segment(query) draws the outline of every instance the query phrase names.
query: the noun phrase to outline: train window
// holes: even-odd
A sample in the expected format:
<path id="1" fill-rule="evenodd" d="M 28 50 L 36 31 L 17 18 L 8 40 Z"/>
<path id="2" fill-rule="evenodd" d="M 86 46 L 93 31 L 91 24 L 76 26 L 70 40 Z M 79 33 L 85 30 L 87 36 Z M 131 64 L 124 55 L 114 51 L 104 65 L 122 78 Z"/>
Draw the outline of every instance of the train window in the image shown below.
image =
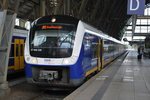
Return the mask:
<path id="1" fill-rule="evenodd" d="M 97 50 L 98 52 L 98 45 L 99 44 L 95 43 L 93 44 L 92 45 L 92 58 L 97 58 L 98 54 Z"/>
<path id="2" fill-rule="evenodd" d="M 84 46 L 85 50 L 86 50 L 90 49 L 91 45 L 91 44 L 90 40 L 84 38 Z"/>
<path id="3" fill-rule="evenodd" d="M 10 55 L 10 57 L 14 57 L 14 44 L 11 44 Z"/>
<path id="4" fill-rule="evenodd" d="M 23 44 L 21 44 L 20 47 L 20 56 L 23 56 L 23 52 L 24 48 L 23 50 Z"/>
<path id="5" fill-rule="evenodd" d="M 55 58 L 61 58 L 70 57 L 72 54 L 74 44 L 75 36 L 75 29 L 74 25 L 66 24 L 68 25 L 62 24 L 57 24 L 53 25 L 49 25 L 48 28 L 44 29 L 40 29 L 41 26 L 40 25 L 35 28 L 35 30 L 30 36 L 30 42 L 31 48 L 30 46 L 31 54 L 32 56 L 37 57 L 43 57 L 50 58 L 48 57 Z M 61 27 L 59 30 L 58 26 L 62 26 Z M 37 49 L 40 49 L 40 51 L 37 51 Z"/>
<path id="6" fill-rule="evenodd" d="M 19 54 L 19 50 L 17 49 L 19 49 L 19 45 L 17 43 L 16 46 L 16 56 L 20 55 Z"/>
<path id="7" fill-rule="evenodd" d="M 30 41 L 31 43 L 32 48 L 49 48 L 53 47 L 57 48 L 62 46 L 61 45 L 62 43 L 66 43 L 67 42 L 72 44 L 70 44 L 71 46 L 67 48 L 72 48 L 74 43 L 75 35 L 75 29 L 74 25 L 68 25 L 68 24 L 66 25 L 62 24 L 64 25 L 59 24 L 53 25 L 53 24 L 45 27 L 49 27 L 47 28 L 41 29 L 40 30 L 41 26 L 37 26 L 35 32 L 32 33 Z M 59 27 L 57 26 L 61 27 L 60 29 L 56 27 Z"/>
<path id="8" fill-rule="evenodd" d="M 104 47 L 104 53 L 108 53 L 109 52 L 108 49 L 108 45 L 107 45 L 102 46 Z"/>

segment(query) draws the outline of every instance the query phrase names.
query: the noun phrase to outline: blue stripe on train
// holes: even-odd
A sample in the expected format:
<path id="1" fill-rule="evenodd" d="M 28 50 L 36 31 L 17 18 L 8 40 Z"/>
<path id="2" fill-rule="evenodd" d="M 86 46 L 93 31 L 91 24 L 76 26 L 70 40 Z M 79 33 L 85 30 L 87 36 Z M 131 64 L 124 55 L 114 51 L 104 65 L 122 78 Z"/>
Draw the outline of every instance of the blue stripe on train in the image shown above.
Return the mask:
<path id="1" fill-rule="evenodd" d="M 24 39 L 25 41 L 26 37 L 17 36 L 13 36 L 12 39 L 12 43 L 14 43 L 14 39 Z"/>

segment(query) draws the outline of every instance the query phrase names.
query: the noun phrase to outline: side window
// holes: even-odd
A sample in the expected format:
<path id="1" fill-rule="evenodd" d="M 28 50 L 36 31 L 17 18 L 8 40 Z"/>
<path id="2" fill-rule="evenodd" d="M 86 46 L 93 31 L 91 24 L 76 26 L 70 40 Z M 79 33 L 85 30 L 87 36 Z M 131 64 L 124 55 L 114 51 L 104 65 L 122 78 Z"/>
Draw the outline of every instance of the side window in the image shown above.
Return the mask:
<path id="1" fill-rule="evenodd" d="M 20 44 L 20 56 L 23 56 L 23 50 L 24 52 L 23 44 Z"/>
<path id="2" fill-rule="evenodd" d="M 84 49 L 86 50 L 90 49 L 91 45 L 91 43 L 89 39 L 88 40 L 88 36 L 85 36 L 84 39 Z"/>
<path id="3" fill-rule="evenodd" d="M 14 57 L 14 44 L 11 44 L 10 55 L 8 56 L 13 57 Z"/>
<path id="4" fill-rule="evenodd" d="M 19 49 L 18 51 L 19 47 L 19 44 L 16 44 L 16 56 L 19 56 Z"/>
<path id="5" fill-rule="evenodd" d="M 109 53 L 109 44 L 107 40 L 104 40 L 104 46 L 103 44 L 104 52 L 105 53 Z"/>
<path id="6" fill-rule="evenodd" d="M 98 52 L 98 43 L 92 43 L 92 48 L 91 46 L 92 52 L 92 59 L 97 58 Z"/>

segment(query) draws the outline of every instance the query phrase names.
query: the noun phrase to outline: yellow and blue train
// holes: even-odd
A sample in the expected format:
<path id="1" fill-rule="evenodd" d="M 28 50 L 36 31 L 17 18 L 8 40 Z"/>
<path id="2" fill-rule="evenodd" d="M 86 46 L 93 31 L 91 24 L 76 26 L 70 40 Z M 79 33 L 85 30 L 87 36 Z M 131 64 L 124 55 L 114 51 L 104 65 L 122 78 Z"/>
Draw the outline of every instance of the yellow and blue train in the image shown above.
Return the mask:
<path id="1" fill-rule="evenodd" d="M 24 69 L 24 65 L 25 67 L 24 62 L 25 64 L 24 59 L 24 48 L 25 40 L 28 35 L 28 30 L 15 26 L 12 38 L 10 53 L 9 57 L 8 70 L 8 74 L 14 73 L 19 71 L 23 71 Z"/>
<path id="2" fill-rule="evenodd" d="M 73 17 L 62 15 L 54 15 L 50 16 L 46 16 L 39 18 L 32 23 L 28 38 L 27 39 L 25 45 L 26 77 L 29 83 L 33 83 L 39 85 L 53 87 L 57 86 L 70 87 L 78 86 L 84 82 L 85 78 L 93 73 L 101 70 L 106 65 L 116 58 L 117 57 L 122 54 L 126 51 L 126 46 L 119 41 L 105 34 L 101 31 L 85 23 L 84 22 Z"/>

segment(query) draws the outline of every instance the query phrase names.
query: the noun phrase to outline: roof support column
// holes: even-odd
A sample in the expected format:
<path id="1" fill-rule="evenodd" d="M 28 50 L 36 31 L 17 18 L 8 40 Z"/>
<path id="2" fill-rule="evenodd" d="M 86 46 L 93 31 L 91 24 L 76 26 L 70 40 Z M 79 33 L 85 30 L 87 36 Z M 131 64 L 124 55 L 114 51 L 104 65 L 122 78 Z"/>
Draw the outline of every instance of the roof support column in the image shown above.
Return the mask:
<path id="1" fill-rule="evenodd" d="M 85 12 L 85 8 L 88 2 L 88 0 L 82 0 L 81 5 L 79 9 L 78 18 L 83 19 L 81 18 L 82 16 L 83 14 L 84 16 Z"/>
<path id="2" fill-rule="evenodd" d="M 98 9 L 100 5 L 101 1 L 102 0 L 97 0 L 95 6 L 94 10 L 93 11 L 91 17 L 91 19 L 94 19 L 91 21 L 95 20 L 95 16 L 97 12 L 99 9 Z"/>
<path id="3" fill-rule="evenodd" d="M 67 15 L 70 15 L 70 0 L 66 0 L 66 5 L 67 3 L 66 7 L 67 5 L 67 9 L 66 9 L 67 11 Z"/>
<path id="4" fill-rule="evenodd" d="M 64 8 L 63 2 L 65 1 L 62 0 L 57 0 L 55 3 L 54 11 L 54 15 L 60 14 L 64 14 L 64 10 L 63 12 Z"/>
<path id="5" fill-rule="evenodd" d="M 7 11 L 5 10 L 3 11 L 1 11 L 0 14 L 0 97 L 1 97 L 9 93 L 10 91 L 10 89 L 8 87 L 7 77 L 7 73 L 8 63 L 10 50 L 12 37 L 14 27 L 16 16 L 16 14 L 11 15 L 7 15 Z"/>
<path id="6" fill-rule="evenodd" d="M 18 13 L 18 8 L 20 4 L 20 0 L 15 0 L 16 4 L 14 8 L 14 12 L 17 13 Z"/>
<path id="7" fill-rule="evenodd" d="M 133 37 L 135 32 L 136 23 L 137 19 L 137 15 L 132 15 L 132 39 L 133 41 Z"/>
<path id="8" fill-rule="evenodd" d="M 8 6 L 9 0 L 3 0 L 2 9 L 3 10 L 8 8 Z"/>
<path id="9" fill-rule="evenodd" d="M 41 6 L 40 11 L 40 16 L 45 16 L 45 10 L 46 6 L 45 3 L 46 5 L 46 0 L 40 0 L 40 8 Z"/>
<path id="10" fill-rule="evenodd" d="M 64 0 L 64 13 L 65 15 L 69 15 L 70 13 L 70 0 Z"/>

